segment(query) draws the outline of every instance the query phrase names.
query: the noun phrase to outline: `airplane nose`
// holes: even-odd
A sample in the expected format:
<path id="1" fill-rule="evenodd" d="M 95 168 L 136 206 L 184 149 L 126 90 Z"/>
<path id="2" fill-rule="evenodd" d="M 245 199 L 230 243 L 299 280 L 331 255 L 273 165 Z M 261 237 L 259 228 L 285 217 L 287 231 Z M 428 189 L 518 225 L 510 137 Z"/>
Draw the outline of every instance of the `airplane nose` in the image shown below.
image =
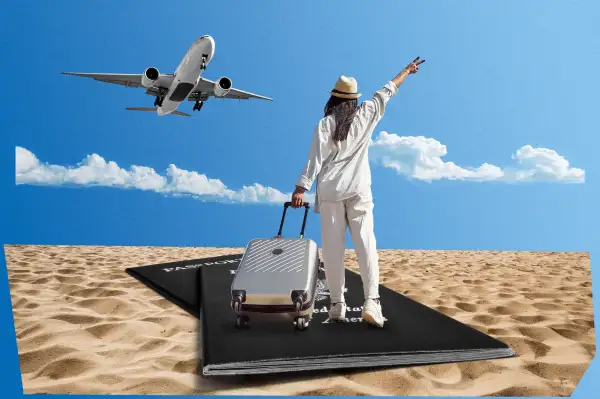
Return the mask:
<path id="1" fill-rule="evenodd" d="M 213 49 L 214 51 L 215 43 L 214 39 L 210 36 L 208 35 L 204 38 L 209 41 L 211 49 Z"/>

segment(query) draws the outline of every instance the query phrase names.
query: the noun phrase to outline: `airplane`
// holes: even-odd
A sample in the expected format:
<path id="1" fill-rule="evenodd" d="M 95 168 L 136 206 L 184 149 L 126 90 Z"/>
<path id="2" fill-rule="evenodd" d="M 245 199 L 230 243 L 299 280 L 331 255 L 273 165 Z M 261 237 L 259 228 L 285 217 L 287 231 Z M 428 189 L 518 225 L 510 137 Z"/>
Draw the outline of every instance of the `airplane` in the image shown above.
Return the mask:
<path id="1" fill-rule="evenodd" d="M 194 101 L 193 111 L 200 111 L 207 100 L 211 97 L 223 99 L 235 99 L 244 100 L 252 98 L 273 101 L 271 98 L 241 90 L 232 87 L 232 80 L 225 76 L 221 77 L 214 82 L 201 76 L 213 58 L 215 51 L 215 41 L 210 35 L 204 35 L 196 40 L 189 48 L 174 73 L 170 74 L 161 74 L 156 67 L 149 67 L 141 74 L 86 73 L 66 72 L 61 72 L 61 74 L 88 78 L 107 83 L 122 85 L 126 87 L 145 88 L 147 94 L 155 97 L 154 108 L 129 107 L 125 109 L 130 111 L 155 112 L 160 116 L 169 114 L 190 117 L 190 115 L 177 109 L 180 104 L 187 100 Z"/>

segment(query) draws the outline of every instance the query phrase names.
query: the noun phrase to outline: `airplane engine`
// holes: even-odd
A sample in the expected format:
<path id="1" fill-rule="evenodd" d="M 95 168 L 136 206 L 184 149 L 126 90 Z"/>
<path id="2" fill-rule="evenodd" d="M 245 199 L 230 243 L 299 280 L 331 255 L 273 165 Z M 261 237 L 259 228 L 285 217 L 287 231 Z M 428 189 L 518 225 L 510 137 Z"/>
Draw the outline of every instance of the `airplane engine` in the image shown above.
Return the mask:
<path id="1" fill-rule="evenodd" d="M 231 90 L 232 86 L 232 82 L 229 78 L 225 77 L 221 77 L 215 82 L 214 93 L 216 97 L 222 97 L 226 96 L 229 91 Z"/>
<path id="2" fill-rule="evenodd" d="M 157 68 L 152 67 L 148 67 L 143 73 L 141 82 L 144 87 L 147 88 L 153 87 L 156 82 L 158 79 L 160 74 Z"/>

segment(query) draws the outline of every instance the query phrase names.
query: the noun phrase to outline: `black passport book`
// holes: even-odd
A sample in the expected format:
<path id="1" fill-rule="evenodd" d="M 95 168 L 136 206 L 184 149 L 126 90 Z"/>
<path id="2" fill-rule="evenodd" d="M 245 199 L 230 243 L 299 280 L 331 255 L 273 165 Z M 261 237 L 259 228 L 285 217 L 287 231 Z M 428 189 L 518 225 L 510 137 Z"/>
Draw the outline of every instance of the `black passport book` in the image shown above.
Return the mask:
<path id="1" fill-rule="evenodd" d="M 201 343 L 202 357 L 201 372 L 203 376 L 258 374 L 349 368 L 367 368 L 387 366 L 405 366 L 473 361 L 511 357 L 516 355 L 507 345 L 481 332 L 382 286 L 380 292 L 384 315 L 388 320 L 382 329 L 366 325 L 361 318 L 361 307 L 363 303 L 363 292 L 360 275 L 346 269 L 346 300 L 348 307 L 346 323 L 328 322 L 329 293 L 325 279 L 320 275 L 313 318 L 308 329 L 301 331 L 294 328 L 292 315 L 270 315 L 250 314 L 249 329 L 236 329 L 236 315 L 230 307 L 232 282 L 241 257 L 237 256 L 202 259 L 203 266 L 197 269 L 197 296 L 201 322 Z"/>

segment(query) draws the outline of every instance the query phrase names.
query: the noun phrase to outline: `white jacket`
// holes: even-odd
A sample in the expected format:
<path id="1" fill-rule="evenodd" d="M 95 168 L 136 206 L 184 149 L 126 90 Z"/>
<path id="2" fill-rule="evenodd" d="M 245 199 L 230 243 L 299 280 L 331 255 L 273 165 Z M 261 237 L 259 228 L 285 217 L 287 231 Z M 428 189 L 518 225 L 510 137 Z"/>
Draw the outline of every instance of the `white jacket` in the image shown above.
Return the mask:
<path id="1" fill-rule="evenodd" d="M 373 132 L 378 123 L 384 115 L 386 105 L 390 98 L 397 93 L 397 86 L 391 80 L 381 89 L 376 92 L 372 99 L 362 102 L 350 127 L 346 141 L 334 142 L 335 122 L 333 115 L 321 119 L 314 131 L 307 162 L 295 185 L 309 190 L 317 179 L 315 210 L 318 214 L 320 201 L 341 201 L 358 194 L 371 194 L 371 175 L 368 157 L 368 150 Z"/>

